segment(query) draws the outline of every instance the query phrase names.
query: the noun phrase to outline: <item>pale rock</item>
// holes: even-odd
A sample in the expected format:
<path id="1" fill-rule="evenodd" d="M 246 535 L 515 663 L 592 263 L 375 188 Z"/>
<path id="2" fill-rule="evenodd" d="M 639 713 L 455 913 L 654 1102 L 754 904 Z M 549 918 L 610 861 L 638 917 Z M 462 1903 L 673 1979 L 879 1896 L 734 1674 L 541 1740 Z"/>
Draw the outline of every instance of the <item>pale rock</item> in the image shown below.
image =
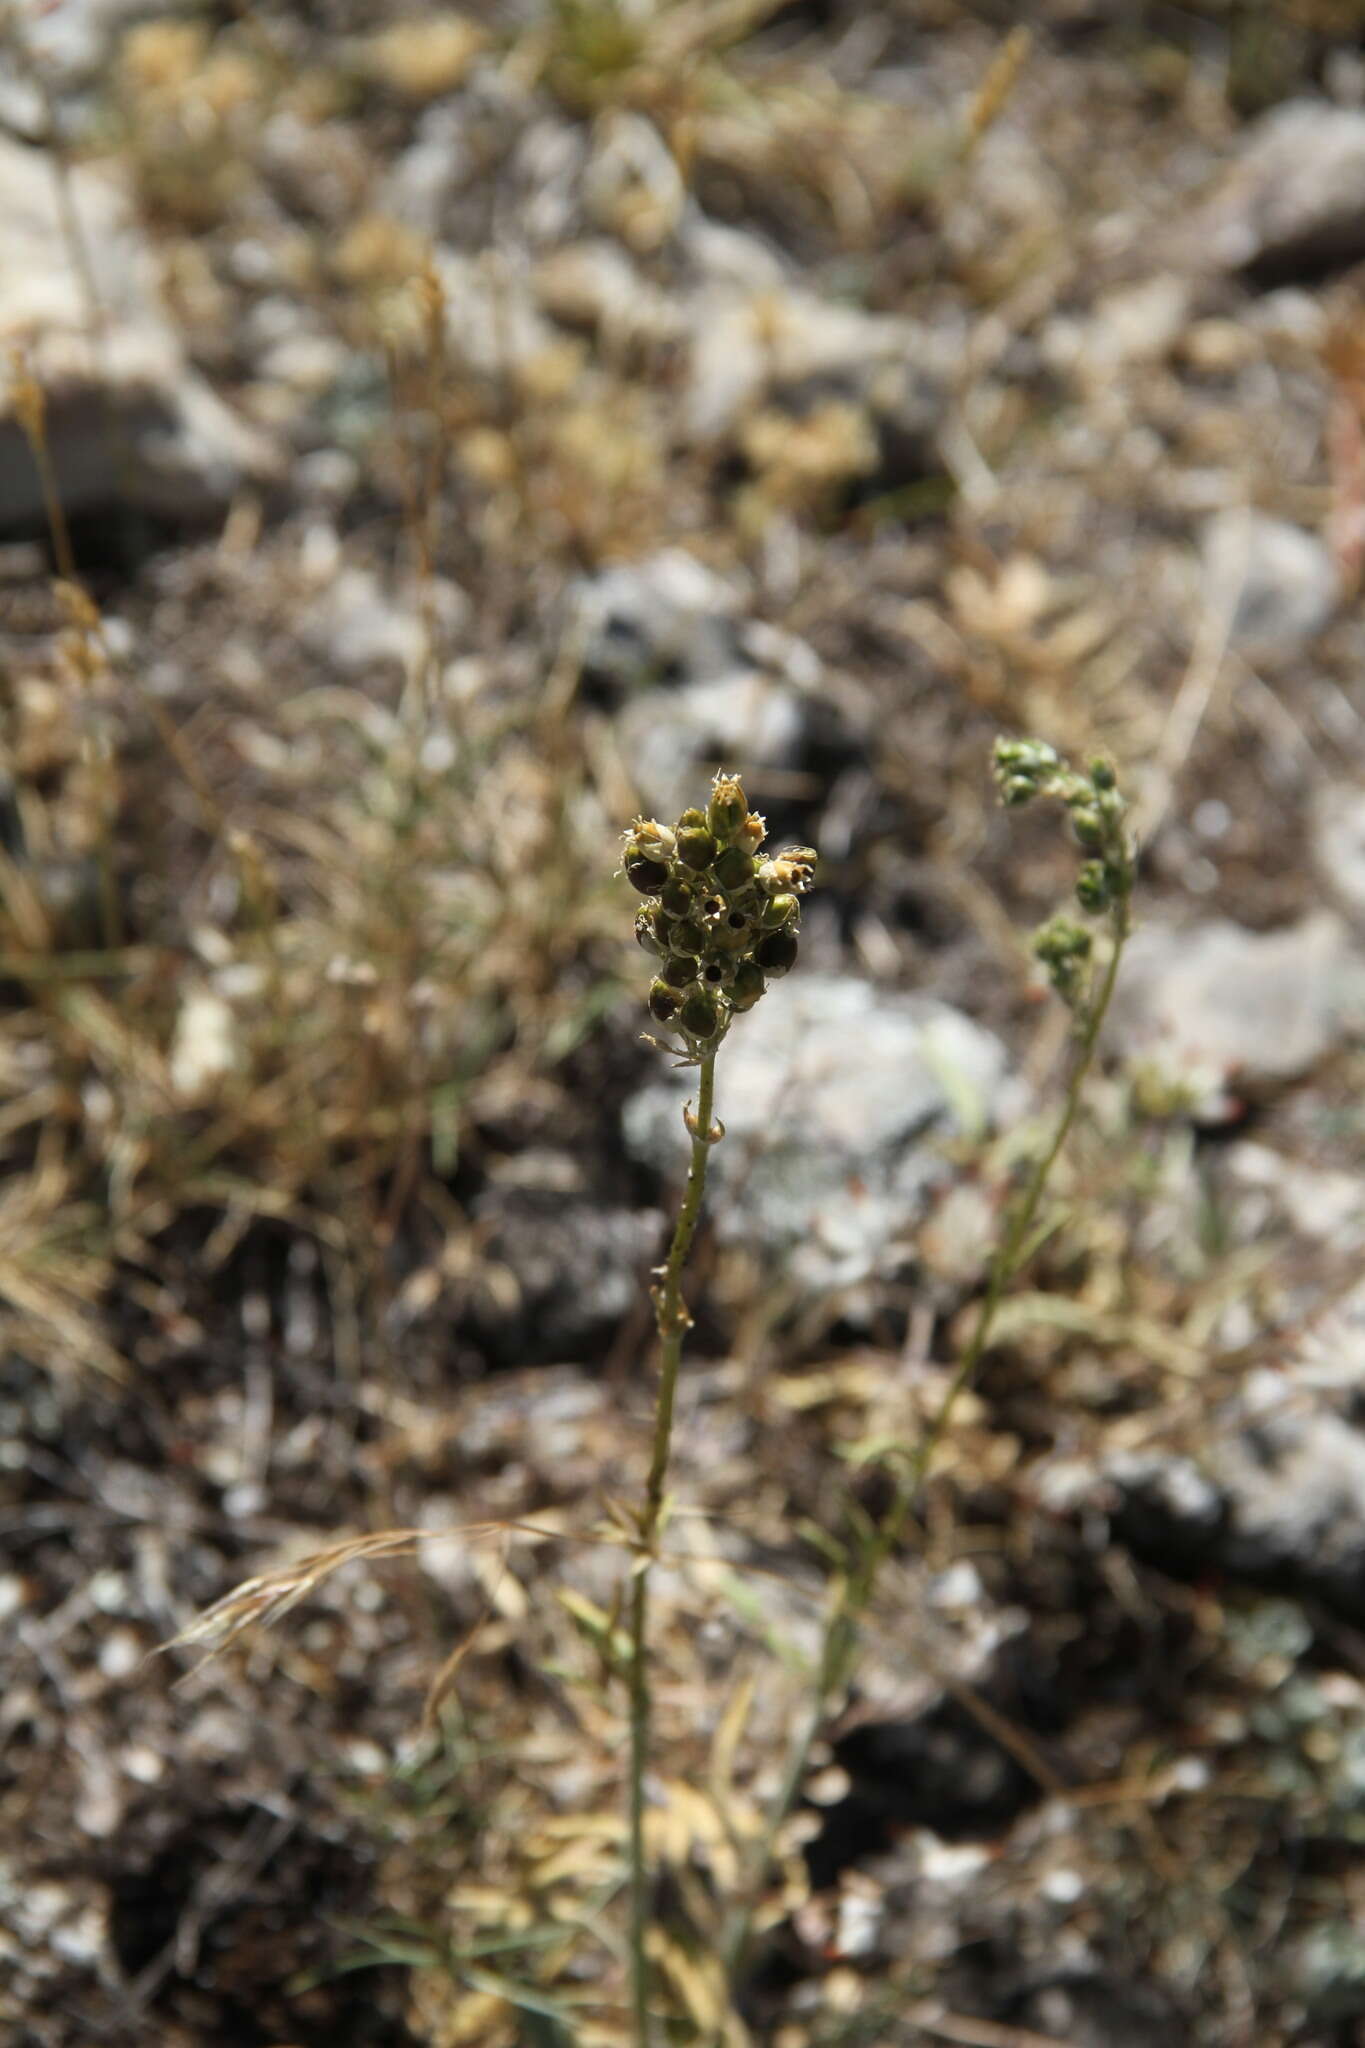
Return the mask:
<path id="1" fill-rule="evenodd" d="M 1177 1557 L 1192 1571 L 1216 1567 L 1239 1577 L 1316 1595 L 1358 1623 L 1365 1610 L 1365 1434 L 1357 1411 L 1359 1390 L 1365 1379 L 1365 1286 L 1360 1286 L 1324 1312 L 1286 1348 L 1283 1362 L 1251 1372 L 1238 1392 L 1217 1410 L 1198 1461 L 1153 1450 L 1111 1460 L 1106 1477 L 1118 1488 L 1117 1530 L 1124 1539 L 1157 1559 Z"/>
<path id="2" fill-rule="evenodd" d="M 125 502 L 163 516 L 193 516 L 222 504 L 247 480 L 265 481 L 277 471 L 271 443 L 229 411 L 191 367 L 160 301 L 156 257 L 135 222 L 124 184 L 109 167 L 77 166 L 70 172 L 70 189 L 101 310 L 102 331 L 94 332 L 78 273 L 67 248 L 52 165 L 43 153 L 0 138 L 0 363 L 0 526 L 41 527 L 46 519 L 38 477 L 15 409 L 12 358 L 17 356 L 42 390 L 46 407 L 46 434 L 63 506 L 69 514 Z"/>
<path id="3" fill-rule="evenodd" d="M 439 636 L 447 636 L 459 629 L 468 612 L 468 601 L 461 590 L 444 579 L 435 579 L 426 594 L 408 587 L 394 595 L 374 572 L 360 564 L 345 564 L 330 575 L 299 621 L 304 642 L 343 673 L 354 676 L 382 663 L 395 663 L 407 678 L 414 675 L 428 653 L 424 603 L 432 607 Z"/>
<path id="4" fill-rule="evenodd" d="M 1310 819 L 1311 846 L 1315 863 L 1325 887 L 1349 916 L 1365 922 L 1365 792 L 1357 783 L 1328 783 L 1320 787 L 1314 796 Z"/>
<path id="5" fill-rule="evenodd" d="M 538 265 L 532 282 L 539 305 L 550 317 L 569 327 L 594 330 L 609 349 L 644 344 L 655 346 L 674 339 L 683 331 L 683 315 L 663 292 L 643 279 L 626 253 L 614 240 L 592 239 L 551 252 Z"/>
<path id="6" fill-rule="evenodd" d="M 691 308 L 692 334 L 686 416 L 691 433 L 704 440 L 726 434 L 760 399 L 818 384 L 872 399 L 878 398 L 878 379 L 898 370 L 911 380 L 919 405 L 930 386 L 940 395 L 946 389 L 948 368 L 942 347 L 925 329 L 906 319 L 869 313 L 798 290 L 741 288 L 727 283 L 701 287 Z M 893 402 L 904 403 L 898 389 Z"/>
<path id="7" fill-rule="evenodd" d="M 557 339 L 554 330 L 541 315 L 532 293 L 529 266 L 510 255 L 490 250 L 474 256 L 443 247 L 433 255 L 433 265 L 443 293 L 447 344 L 458 361 L 482 376 L 498 380 L 547 351 Z"/>
<path id="8" fill-rule="evenodd" d="M 1328 623 L 1341 596 L 1338 575 L 1327 547 L 1314 535 L 1286 521 L 1252 508 L 1231 508 L 1215 514 L 1206 525 L 1203 538 L 1204 600 L 1220 618 L 1228 618 L 1231 642 L 1254 657 L 1271 660 L 1293 657 L 1310 644 Z"/>
<path id="9" fill-rule="evenodd" d="M 687 187 L 673 154 L 652 121 L 634 112 L 614 108 L 598 121 L 582 179 L 582 197 L 591 221 L 617 235 L 631 248 L 643 254 L 660 248 L 678 226 L 688 201 Z"/>
<path id="10" fill-rule="evenodd" d="M 1365 111 L 1304 98 L 1277 106 L 1251 128 L 1238 164 L 1198 221 L 1195 232 L 1197 248 L 1221 268 L 1278 277 L 1317 272 L 1354 261 L 1365 252 Z"/>
<path id="11" fill-rule="evenodd" d="M 859 979 L 798 973 L 773 985 L 753 1012 L 738 1022 L 726 1046 L 719 1114 L 728 1134 L 712 1153 L 715 1228 L 723 1239 L 749 1243 L 781 1261 L 802 1291 L 812 1294 L 857 1284 L 905 1264 L 910 1234 L 932 1194 L 953 1175 L 941 1141 L 990 1123 L 1002 1103 L 1007 1075 L 1006 1053 L 998 1040 L 968 1018 L 931 997 L 889 991 Z M 664 1072 L 630 1100 L 624 1116 L 629 1151 L 667 1174 L 676 1171 L 685 1141 L 680 1109 L 696 1086 L 695 1072 Z"/>
<path id="12" fill-rule="evenodd" d="M 1107 1025 L 1108 1040 L 1122 1056 L 1167 1089 L 1185 1096 L 1195 1116 L 1216 1123 L 1236 1113 L 1238 1096 L 1294 1079 L 1308 1072 L 1357 1027 L 1365 1000 L 1365 966 L 1342 919 L 1325 910 L 1272 933 L 1253 933 L 1225 920 L 1178 928 L 1151 923 L 1140 927 L 1128 947 Z"/>
<path id="13" fill-rule="evenodd" d="M 212 1098 L 222 1080 L 237 1068 L 239 1057 L 238 1033 L 231 1006 L 220 994 L 208 988 L 191 989 L 182 1000 L 168 1062 L 172 1090 L 181 1102 L 192 1103 Z"/>

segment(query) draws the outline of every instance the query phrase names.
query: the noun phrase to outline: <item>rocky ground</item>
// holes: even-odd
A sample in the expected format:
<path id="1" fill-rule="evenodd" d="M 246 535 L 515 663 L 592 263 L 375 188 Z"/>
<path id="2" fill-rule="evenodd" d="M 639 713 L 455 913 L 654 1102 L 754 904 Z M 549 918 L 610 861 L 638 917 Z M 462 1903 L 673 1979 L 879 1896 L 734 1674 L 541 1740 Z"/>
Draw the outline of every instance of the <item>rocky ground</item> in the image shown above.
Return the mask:
<path id="1" fill-rule="evenodd" d="M 723 1050 L 714 1197 L 695 1260 L 673 1515 L 657 1589 L 659 1959 L 681 2042 L 1349 2048 L 1365 2025 L 1365 1182 L 1365 622 L 1365 21 L 1351 0 L 1135 6 L 943 0 L 497 0 L 464 9 L 12 0 L 0 13 L 0 1894 L 0 2021 L 22 2047 L 620 2042 L 621 1698 L 605 1667 L 623 1556 L 611 1509 L 640 1486 L 650 1413 L 648 1274 L 680 1179 L 686 1080 L 648 1047 L 618 832 L 639 809 L 673 814 L 724 763 L 784 838 L 821 849 L 800 962 Z M 1066 897 L 1074 862 L 1055 819 L 995 808 L 987 760 L 1002 729 L 1116 761 L 1141 836 L 1140 926 L 1044 1236 L 937 1461 L 919 1527 L 884 1579 L 856 1682 L 815 1751 L 736 2012 L 718 2004 L 714 1922 L 795 1727 L 848 1496 L 876 1511 L 882 1456 L 933 1412 L 966 1332 L 1007 1189 L 1057 1113 L 1067 1022 L 1029 960 L 1028 931 Z M 205 1663 L 166 1642 L 247 1577 L 300 1600 Z"/>

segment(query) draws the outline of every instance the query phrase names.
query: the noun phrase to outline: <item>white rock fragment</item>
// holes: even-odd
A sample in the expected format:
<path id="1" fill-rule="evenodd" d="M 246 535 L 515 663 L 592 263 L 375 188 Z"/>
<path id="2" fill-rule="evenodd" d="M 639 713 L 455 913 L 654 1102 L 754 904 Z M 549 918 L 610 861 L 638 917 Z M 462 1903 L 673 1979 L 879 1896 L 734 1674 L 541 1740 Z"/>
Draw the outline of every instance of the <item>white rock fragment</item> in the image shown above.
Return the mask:
<path id="1" fill-rule="evenodd" d="M 169 1068 L 172 1090 L 183 1103 L 204 1101 L 214 1093 L 218 1083 L 235 1070 L 239 1056 L 237 1029 L 231 1006 L 220 994 L 209 988 L 191 989 L 182 1000 L 170 1054 Z"/>
<path id="2" fill-rule="evenodd" d="M 70 172 L 70 192 L 99 305 L 102 331 L 93 331 L 75 252 L 68 247 L 52 164 L 43 153 L 0 137 L 0 495 L 0 526 L 38 527 L 45 517 L 39 481 L 15 409 L 14 359 L 22 363 L 44 394 L 47 439 L 67 514 L 126 501 L 165 516 L 200 514 L 227 500 L 244 481 L 273 475 L 277 461 L 269 443 L 230 411 L 190 367 L 180 340 L 161 304 L 155 254 L 136 224 L 124 184 L 108 167 L 78 166 Z"/>
<path id="3" fill-rule="evenodd" d="M 1196 1117 L 1219 1122 L 1235 1112 L 1238 1094 L 1296 1078 L 1308 1071 L 1354 1029 L 1362 1005 L 1362 961 L 1341 918 L 1320 911 L 1291 926 L 1267 933 L 1249 932 L 1226 920 L 1179 929 L 1152 924 L 1139 928 L 1127 951 L 1108 1026 L 1111 1044 L 1165 1087 L 1185 1095 Z"/>
<path id="4" fill-rule="evenodd" d="M 726 1045 L 721 1111 L 728 1135 L 712 1156 L 712 1171 L 719 1185 L 714 1212 L 719 1233 L 783 1257 L 797 1283 L 813 1292 L 859 1282 L 905 1259 L 907 1233 L 922 1215 L 932 1190 L 952 1174 L 939 1141 L 992 1118 L 1006 1081 L 1006 1054 L 998 1040 L 960 1013 L 930 998 L 884 990 L 857 978 L 798 973 L 772 987 Z M 627 1103 L 624 1132 L 631 1151 L 665 1170 L 677 1167 L 683 1099 L 695 1089 L 695 1075 L 663 1075 Z"/>
<path id="5" fill-rule="evenodd" d="M 1220 619 L 1228 619 L 1231 642 L 1252 655 L 1267 659 L 1287 658 L 1300 652 L 1327 626 L 1341 594 L 1336 568 L 1325 545 L 1316 536 L 1288 522 L 1250 508 L 1232 508 L 1216 514 L 1206 525 L 1203 542 L 1203 599 Z"/>

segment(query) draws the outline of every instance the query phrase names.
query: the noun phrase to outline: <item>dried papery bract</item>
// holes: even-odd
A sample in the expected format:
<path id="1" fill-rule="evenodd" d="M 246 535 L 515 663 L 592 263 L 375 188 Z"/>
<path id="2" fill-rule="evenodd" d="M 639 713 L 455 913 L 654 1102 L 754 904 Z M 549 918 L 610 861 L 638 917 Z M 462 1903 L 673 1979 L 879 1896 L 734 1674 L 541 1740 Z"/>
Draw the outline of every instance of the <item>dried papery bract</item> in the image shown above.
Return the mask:
<path id="1" fill-rule="evenodd" d="M 638 1537 L 631 1592 L 629 1641 L 630 1775 L 631 2003 L 635 2048 L 648 2048 L 650 2029 L 649 1909 L 644 1844 L 644 1794 L 651 1712 L 648 1654 L 648 1579 L 663 1519 L 673 1411 L 682 1342 L 690 1321 L 681 1293 L 681 1279 L 701 1208 L 709 1149 L 724 1133 L 713 1119 L 715 1054 L 736 1018 L 761 1001 L 769 980 L 788 972 L 797 960 L 800 898 L 812 885 L 817 856 L 810 849 L 796 848 L 759 860 L 767 825 L 749 806 L 740 780 L 722 772 L 715 777 L 706 807 L 685 810 L 673 828 L 639 818 L 624 837 L 623 873 L 647 901 L 636 915 L 636 936 L 657 967 L 646 998 L 653 1019 L 677 1032 L 680 1042 L 664 1047 L 699 1070 L 697 1105 L 683 1111 L 692 1151 L 688 1175 L 666 1263 L 656 1272 L 653 1299 L 659 1336 L 660 1366 L 651 1465 L 636 1522 Z"/>

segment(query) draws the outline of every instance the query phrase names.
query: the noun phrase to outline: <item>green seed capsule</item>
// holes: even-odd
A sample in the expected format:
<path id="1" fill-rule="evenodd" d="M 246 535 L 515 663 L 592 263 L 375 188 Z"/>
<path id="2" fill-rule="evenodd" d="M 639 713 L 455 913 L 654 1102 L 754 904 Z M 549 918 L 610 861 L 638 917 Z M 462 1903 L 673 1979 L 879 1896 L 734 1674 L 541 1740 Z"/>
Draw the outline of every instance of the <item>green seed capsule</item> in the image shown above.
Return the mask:
<path id="1" fill-rule="evenodd" d="M 1103 847 L 1105 836 L 1103 822 L 1097 811 L 1085 808 L 1078 808 L 1072 812 L 1072 825 L 1075 836 L 1081 847 L 1092 852 L 1098 851 Z"/>
<path id="2" fill-rule="evenodd" d="M 671 875 L 659 892 L 661 907 L 672 916 L 682 918 L 687 916 L 692 906 L 694 892 L 692 886 L 679 875 Z"/>
<path id="3" fill-rule="evenodd" d="M 765 977 L 757 962 L 751 959 L 739 962 L 728 992 L 733 1009 L 742 1012 L 751 1009 L 765 992 Z"/>
<path id="4" fill-rule="evenodd" d="M 718 851 L 715 839 L 704 826 L 700 828 L 690 827 L 679 831 L 677 838 L 677 850 L 679 858 L 690 868 L 700 871 L 709 867 Z"/>
<path id="5" fill-rule="evenodd" d="M 755 948 L 754 959 L 767 975 L 777 977 L 786 974 L 795 963 L 798 953 L 798 942 L 794 933 L 784 929 L 767 933 Z"/>
<path id="6" fill-rule="evenodd" d="M 696 989 L 688 996 L 682 1006 L 679 1021 L 683 1029 L 691 1037 L 704 1040 L 714 1035 L 719 1025 L 719 1010 L 713 997 L 701 989 Z"/>
<path id="7" fill-rule="evenodd" d="M 707 929 L 695 918 L 691 917 L 671 925 L 669 948 L 672 952 L 694 955 L 700 955 L 706 948 L 708 937 Z"/>
<path id="8" fill-rule="evenodd" d="M 798 903 L 796 896 L 784 893 L 769 899 L 762 912 L 761 921 L 766 930 L 776 930 L 788 924 L 797 913 Z"/>
<path id="9" fill-rule="evenodd" d="M 682 955 L 670 955 L 660 970 L 661 977 L 671 988 L 682 989 L 687 987 L 698 978 L 699 962 L 695 958 Z"/>
<path id="10" fill-rule="evenodd" d="M 1076 896 L 1082 907 L 1089 912 L 1096 913 L 1105 910 L 1113 899 L 1110 878 L 1104 862 L 1097 860 L 1086 861 L 1082 867 L 1076 881 Z"/>
<path id="11" fill-rule="evenodd" d="M 726 846 L 714 862 L 714 873 L 718 882 L 727 890 L 739 889 L 752 879 L 755 871 L 755 863 L 753 857 L 738 846 Z"/>
<path id="12" fill-rule="evenodd" d="M 694 807 L 683 812 L 678 822 L 677 831 L 690 830 L 707 830 L 707 818 L 705 812 Z"/>
<path id="13" fill-rule="evenodd" d="M 712 927 L 708 936 L 712 947 L 726 954 L 735 954 L 747 949 L 753 934 L 753 926 L 750 919 L 741 911 L 732 908 L 717 920 Z"/>
<path id="14" fill-rule="evenodd" d="M 628 879 L 639 892 L 646 895 L 656 895 L 669 878 L 669 869 L 663 864 L 638 853 L 630 853 L 625 857 L 624 870 Z"/>
<path id="15" fill-rule="evenodd" d="M 667 1023 L 673 1019 L 678 1012 L 680 1000 L 679 996 L 663 980 L 655 980 L 651 985 L 648 997 L 648 1006 L 655 1019 L 661 1023 Z"/>
<path id="16" fill-rule="evenodd" d="M 655 932 L 651 913 L 642 909 L 637 915 L 635 923 L 635 930 L 637 941 L 643 949 L 657 957 L 661 957 L 666 949 Z"/>

